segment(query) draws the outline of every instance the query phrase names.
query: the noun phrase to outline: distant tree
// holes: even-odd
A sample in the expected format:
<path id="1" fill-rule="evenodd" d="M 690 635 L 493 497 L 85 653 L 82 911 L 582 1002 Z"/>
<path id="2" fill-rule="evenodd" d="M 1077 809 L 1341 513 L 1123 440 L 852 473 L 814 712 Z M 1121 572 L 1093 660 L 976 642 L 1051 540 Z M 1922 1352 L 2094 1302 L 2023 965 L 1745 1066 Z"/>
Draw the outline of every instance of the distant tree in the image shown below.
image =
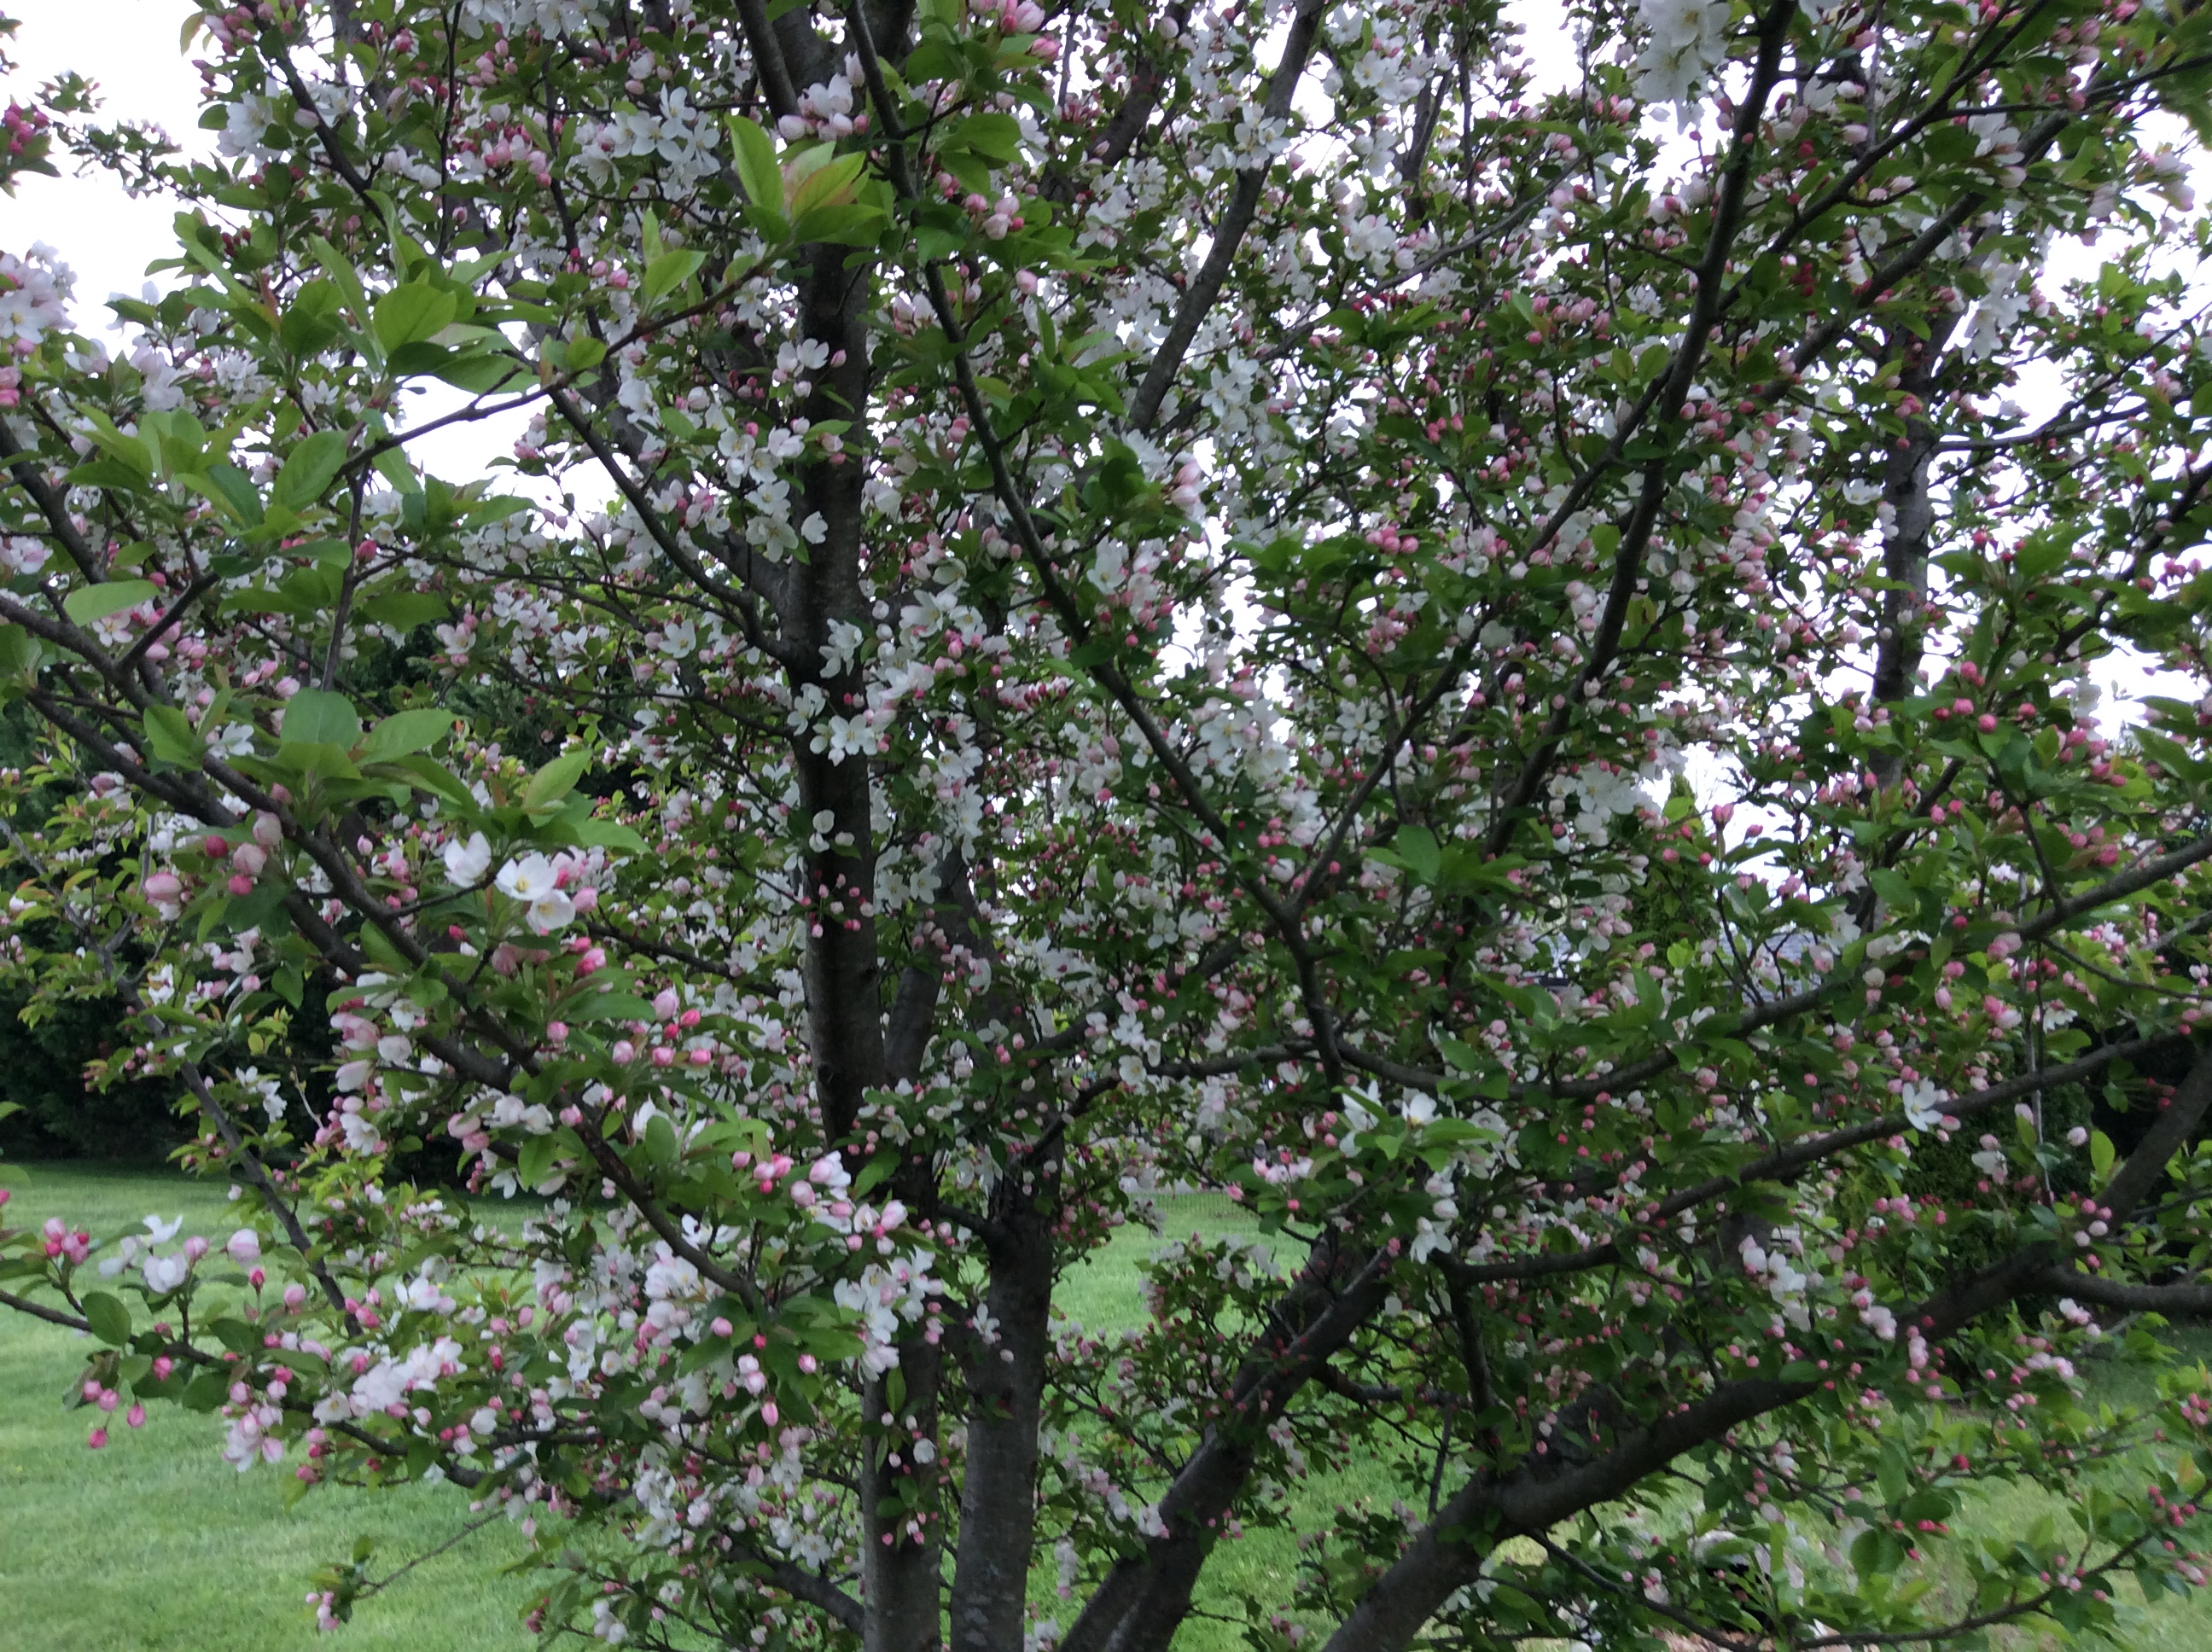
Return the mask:
<path id="1" fill-rule="evenodd" d="M 2211 1062 L 2199 1054 L 2212 905 L 2203 540 L 2212 351 L 2187 278 L 2203 238 L 2179 149 L 2212 70 L 2202 8 L 2033 0 L 1578 7 L 1579 81 L 1546 95 L 1495 7 L 1371 0 L 1229 8 L 668 0 L 271 1 L 195 16 L 214 162 L 92 119 L 80 84 L 10 110 L 9 165 L 90 155 L 177 199 L 181 252 L 112 358 L 52 257 L 1 256 L 0 668 L 56 805 L 7 827 L 21 989 L 107 998 L 136 1060 L 197 1106 L 196 1157 L 253 1201 L 228 1243 L 48 1225 L 0 1235 L 0 1303 L 91 1333 L 87 1404 L 221 1411 L 230 1457 L 321 1485 L 444 1481 L 523 1523 L 549 1576 L 534 1626 L 639 1645 L 1162 1652 L 1198 1611 L 1238 1619 L 1255 1648 L 1587 1643 L 1965 1644 L 1996 1623 L 2101 1633 L 2124 1577 L 2151 1594 L 2202 1583 L 2207 1382 L 2177 1370 L 2136 1410 L 2086 1405 L 2075 1364 L 2112 1315 L 2204 1310 Z M 1125 1337 L 1054 1318 L 1055 1286 L 1165 1183 L 1225 1187 L 1273 1238 L 1173 1244 L 1150 1266 L 1151 1323 Z M 2084 1524 L 1962 1543 L 1952 1517 L 1991 1478 L 2073 1496 Z M 1295 1594 L 1241 1600 L 1216 1564 L 1255 1527 L 1297 1534 Z M 454 432 L 521 411 L 518 493 L 455 471 Z M 495 1227 L 401 1170 L 457 1154 L 473 1189 L 549 1201 Z M 2185 683 L 2129 732 L 2098 720 L 2099 668 Z M 1316 1474 L 1356 1461 L 1398 1498 L 1328 1513 Z M 2148 1121 L 2125 1151 L 2085 1121 L 2081 1096 Z M 311 1029 L 337 1045 L 319 1078 L 276 1060 Z M 2067 237 L 2106 255 L 2085 282 L 2046 273 Z M 325 1620 L 374 1585 L 352 1561 L 325 1580 Z"/>

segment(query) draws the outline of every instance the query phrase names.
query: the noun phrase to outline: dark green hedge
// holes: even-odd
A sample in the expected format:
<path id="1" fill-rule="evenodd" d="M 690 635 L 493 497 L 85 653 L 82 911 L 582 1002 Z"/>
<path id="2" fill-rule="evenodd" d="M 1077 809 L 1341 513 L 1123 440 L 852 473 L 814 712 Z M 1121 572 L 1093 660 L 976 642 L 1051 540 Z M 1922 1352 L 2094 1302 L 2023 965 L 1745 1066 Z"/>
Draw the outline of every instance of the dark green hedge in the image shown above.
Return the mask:
<path id="1" fill-rule="evenodd" d="M 55 1012 L 33 1027 L 20 1019 L 25 998 L 0 989 L 0 1103 L 15 1103 L 21 1110 L 0 1121 L 0 1157 L 91 1158 L 132 1162 L 157 1162 L 186 1138 L 185 1122 L 174 1112 L 175 1088 L 172 1079 L 120 1081 L 103 1091 L 88 1088 L 83 1075 L 87 1064 L 111 1054 L 122 1030 L 123 1013 L 112 1001 L 71 1000 L 55 1006 Z"/>

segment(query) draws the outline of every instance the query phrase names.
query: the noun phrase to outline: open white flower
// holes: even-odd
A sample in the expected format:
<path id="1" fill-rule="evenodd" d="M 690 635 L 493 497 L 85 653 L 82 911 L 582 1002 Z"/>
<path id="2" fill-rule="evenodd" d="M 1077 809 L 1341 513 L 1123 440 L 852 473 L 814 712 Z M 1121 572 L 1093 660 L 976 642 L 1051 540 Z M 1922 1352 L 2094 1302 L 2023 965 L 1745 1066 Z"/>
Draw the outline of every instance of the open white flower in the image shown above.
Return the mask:
<path id="1" fill-rule="evenodd" d="M 1950 1099 L 1948 1092 L 1924 1080 L 1908 1085 L 1900 1096 L 1908 1123 L 1915 1131 L 1928 1132 L 1949 1123 L 1948 1114 L 1941 1110 L 1941 1103 Z"/>
<path id="2" fill-rule="evenodd" d="M 166 1256 L 148 1255 L 143 1261 L 142 1271 L 145 1286 L 149 1294 L 161 1295 L 175 1290 L 184 1283 L 190 1272 L 191 1264 L 186 1257 L 180 1254 Z"/>
<path id="3" fill-rule="evenodd" d="M 1339 1149 L 1346 1157 L 1352 1157 L 1358 1151 L 1357 1142 L 1359 1134 L 1372 1128 L 1376 1121 L 1376 1116 L 1355 1097 L 1346 1096 L 1341 1112 L 1346 1127 L 1340 1134 Z"/>
<path id="4" fill-rule="evenodd" d="M 498 874 L 496 884 L 501 891 L 526 906 L 526 920 L 534 932 L 543 935 L 562 927 L 573 920 L 575 912 L 572 900 L 557 886 L 557 875 L 550 861 L 543 854 L 534 854 L 507 863 Z"/>
<path id="5" fill-rule="evenodd" d="M 550 860 L 544 854 L 532 854 L 507 863 L 501 869 L 496 879 L 496 888 L 509 897 L 526 904 L 556 891 L 556 876 Z"/>
<path id="6" fill-rule="evenodd" d="M 457 840 L 447 843 L 441 853 L 450 881 L 459 886 L 473 885 L 482 878 L 490 864 L 491 851 L 483 832 L 473 833 L 465 843 Z"/>

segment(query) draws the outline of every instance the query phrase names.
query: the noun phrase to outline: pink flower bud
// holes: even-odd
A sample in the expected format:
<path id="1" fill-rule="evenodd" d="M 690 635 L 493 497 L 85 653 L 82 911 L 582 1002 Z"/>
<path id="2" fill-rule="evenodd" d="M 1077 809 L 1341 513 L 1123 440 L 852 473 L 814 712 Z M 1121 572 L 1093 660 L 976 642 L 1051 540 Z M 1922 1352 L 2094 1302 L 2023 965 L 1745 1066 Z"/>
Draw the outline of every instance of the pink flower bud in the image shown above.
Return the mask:
<path id="1" fill-rule="evenodd" d="M 248 1266 L 258 1261 L 262 1254 L 258 1234 L 251 1229 L 240 1229 L 231 1236 L 225 1247 L 227 1254 L 240 1266 Z"/>
<path id="2" fill-rule="evenodd" d="M 181 897 L 183 886 L 179 878 L 167 871 L 148 876 L 141 888 L 149 900 L 161 903 L 173 902 Z"/>
<path id="3" fill-rule="evenodd" d="M 196 1235 L 186 1239 L 183 1247 L 184 1252 L 188 1260 L 195 1262 L 205 1256 L 210 1248 L 210 1242 L 205 1237 Z"/>
<path id="4" fill-rule="evenodd" d="M 146 1411 L 143 1402 L 137 1402 L 127 1411 L 125 1418 L 127 1425 L 133 1430 L 143 1428 L 146 1418 Z"/>
<path id="5" fill-rule="evenodd" d="M 307 1292 L 303 1286 L 296 1283 L 287 1285 L 283 1294 L 283 1302 L 287 1310 L 296 1313 L 304 1307 L 307 1300 Z"/>
<path id="6" fill-rule="evenodd" d="M 634 1060 L 636 1054 L 635 1048 L 628 1039 L 616 1042 L 611 1051 L 611 1057 L 618 1064 L 627 1065 Z"/>
<path id="7" fill-rule="evenodd" d="M 761 1409 L 762 1418 L 766 1424 L 771 1427 L 776 1426 L 780 1419 L 779 1407 L 771 1400 L 763 1403 Z"/>
<path id="8" fill-rule="evenodd" d="M 549 1023 L 546 1029 L 546 1035 L 549 1042 L 556 1045 L 564 1044 L 569 1035 L 569 1029 L 566 1023 L 557 1020 Z"/>
<path id="9" fill-rule="evenodd" d="M 264 849 L 275 849 L 282 841 L 282 828 L 277 817 L 272 813 L 263 811 L 256 814 L 252 829 L 253 840 Z"/>
<path id="10" fill-rule="evenodd" d="M 710 1329 L 712 1333 L 718 1337 L 727 1338 L 732 1334 L 733 1329 L 732 1322 L 726 1316 L 718 1316 L 711 1321 Z"/>
<path id="11" fill-rule="evenodd" d="M 104 1425 L 92 1429 L 86 1442 L 89 1449 L 97 1450 L 104 1449 L 108 1440 L 107 1430 Z"/>
<path id="12" fill-rule="evenodd" d="M 680 1006 L 680 999 L 672 988 L 664 988 L 653 998 L 653 1005 L 656 1017 L 665 1020 L 675 1016 Z"/>

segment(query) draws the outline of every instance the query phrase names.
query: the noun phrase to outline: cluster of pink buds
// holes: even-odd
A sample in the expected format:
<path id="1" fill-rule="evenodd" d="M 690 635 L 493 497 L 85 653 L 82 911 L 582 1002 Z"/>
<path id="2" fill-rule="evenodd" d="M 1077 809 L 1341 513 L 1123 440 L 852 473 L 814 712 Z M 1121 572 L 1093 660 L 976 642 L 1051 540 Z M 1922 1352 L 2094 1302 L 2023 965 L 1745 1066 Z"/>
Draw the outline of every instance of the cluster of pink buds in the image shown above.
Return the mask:
<path id="1" fill-rule="evenodd" d="M 528 171 L 540 187 L 549 186 L 551 181 L 550 158 L 544 149 L 534 143 L 527 132 L 519 130 L 502 136 L 483 148 L 479 152 L 482 163 L 489 172 L 518 164 Z"/>
<path id="2" fill-rule="evenodd" d="M 758 1192 L 763 1194 L 773 1193 L 777 1181 L 790 1174 L 796 1166 L 795 1161 L 787 1155 L 777 1153 L 763 1157 L 756 1163 L 752 1153 L 740 1150 L 732 1154 L 732 1169 L 741 1171 L 750 1170 L 756 1181 Z"/>
<path id="3" fill-rule="evenodd" d="M 270 851 L 282 842 L 282 827 L 274 815 L 264 812 L 256 815 L 250 835 L 233 847 L 218 835 L 208 835 L 203 845 L 210 859 L 219 862 L 227 859 L 232 871 L 227 887 L 234 896 L 242 896 L 252 892 L 255 883 L 269 864 Z"/>
<path id="4" fill-rule="evenodd" d="M 69 1228 L 59 1218 L 49 1218 L 44 1224 L 44 1251 L 48 1259 L 64 1259 L 70 1263 L 81 1266 L 88 1259 L 91 1242 L 89 1231 Z"/>
<path id="5" fill-rule="evenodd" d="M 4 131 L 7 137 L 7 152 L 12 155 L 25 154 L 27 146 L 44 137 L 50 125 L 50 118 L 41 110 L 11 101 L 3 113 L 0 113 L 0 131 Z"/>
<path id="6" fill-rule="evenodd" d="M 1404 533 L 1396 524 L 1386 524 L 1368 531 L 1364 537 L 1367 543 L 1389 554 L 1412 553 L 1419 549 L 1420 541 L 1418 536 Z"/>
<path id="7" fill-rule="evenodd" d="M 870 121 L 866 111 L 854 109 L 854 88 L 863 79 L 858 57 L 848 58 L 844 73 L 810 88 L 799 96 L 796 112 L 781 117 L 777 131 L 787 142 L 797 142 L 811 137 L 836 140 L 868 131 Z"/>
<path id="8" fill-rule="evenodd" d="M 947 173 L 939 175 L 938 187 L 947 199 L 956 199 L 988 240 L 1002 240 L 1007 234 L 1023 228 L 1025 222 L 1020 212 L 1020 201 L 1010 191 L 1004 192 L 994 201 L 975 191 L 963 194 L 957 180 Z"/>
<path id="9" fill-rule="evenodd" d="M 1034 34 L 1044 26 L 1048 15 L 1035 0 L 969 0 L 969 10 L 980 21 L 994 20 L 1004 33 L 1010 34 Z M 1032 42 L 1033 54 L 1048 62 L 1057 58 L 1060 46 L 1057 39 L 1047 36 Z"/>

